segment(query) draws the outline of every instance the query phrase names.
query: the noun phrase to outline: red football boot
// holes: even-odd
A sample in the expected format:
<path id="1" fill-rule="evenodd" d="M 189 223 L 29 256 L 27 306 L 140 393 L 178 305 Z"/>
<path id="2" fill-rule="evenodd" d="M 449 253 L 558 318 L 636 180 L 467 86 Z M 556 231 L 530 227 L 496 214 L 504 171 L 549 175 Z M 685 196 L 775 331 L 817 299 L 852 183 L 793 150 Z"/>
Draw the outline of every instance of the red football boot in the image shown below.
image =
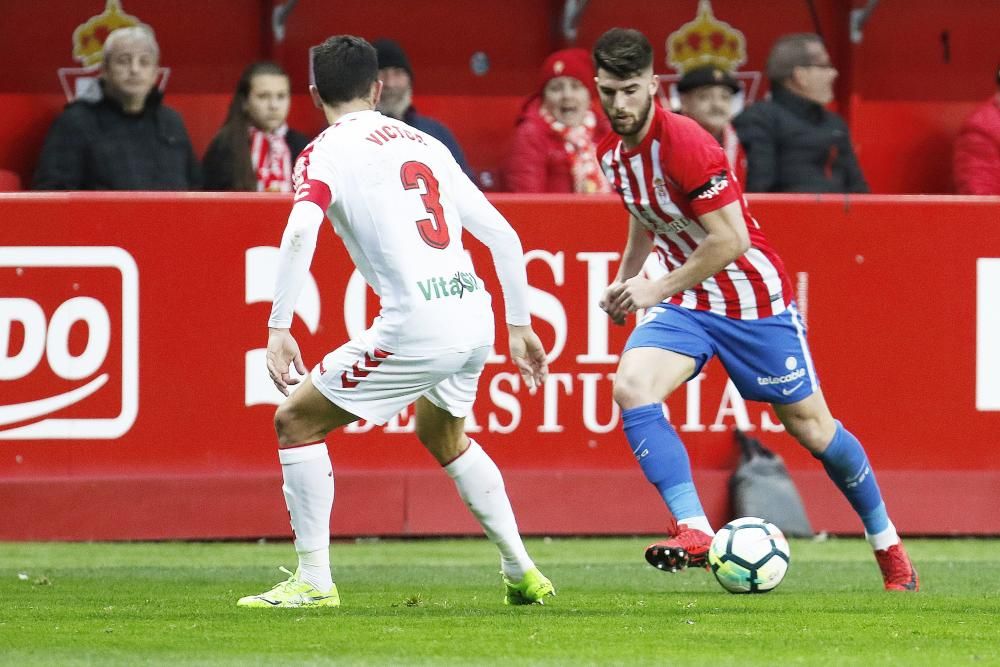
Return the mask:
<path id="1" fill-rule="evenodd" d="M 708 553 L 713 537 L 699 530 L 679 525 L 678 530 L 674 536 L 664 541 L 652 544 L 645 549 L 645 558 L 649 564 L 663 571 L 676 572 L 687 567 L 708 567 Z"/>
<path id="2" fill-rule="evenodd" d="M 915 592 L 919 590 L 919 582 L 918 575 L 912 564 L 908 555 L 900 542 L 884 550 L 876 550 L 874 553 L 882 574 L 885 590 L 892 591 L 904 591 Z"/>

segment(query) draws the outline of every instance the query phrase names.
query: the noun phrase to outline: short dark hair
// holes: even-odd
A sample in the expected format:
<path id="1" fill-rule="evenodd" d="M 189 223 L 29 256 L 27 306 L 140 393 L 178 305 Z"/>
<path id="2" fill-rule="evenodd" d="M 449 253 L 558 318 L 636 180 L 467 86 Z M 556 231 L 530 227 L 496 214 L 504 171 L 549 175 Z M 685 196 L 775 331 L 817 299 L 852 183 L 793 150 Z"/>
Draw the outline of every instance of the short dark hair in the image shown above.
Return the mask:
<path id="1" fill-rule="evenodd" d="M 812 64 L 808 45 L 815 42 L 823 47 L 823 40 L 818 34 L 810 33 L 795 33 L 785 35 L 779 38 L 772 47 L 766 65 L 767 76 L 772 83 L 783 83 L 791 77 L 795 67 L 800 67 Z"/>
<path id="2" fill-rule="evenodd" d="M 619 28 L 612 28 L 603 34 L 594 45 L 592 53 L 595 67 L 595 71 L 599 69 L 603 69 L 618 78 L 625 79 L 639 74 L 652 65 L 653 57 L 653 50 L 649 41 L 643 33 L 635 29 Z"/>
<path id="3" fill-rule="evenodd" d="M 321 99 L 328 104 L 335 105 L 366 96 L 377 79 L 378 67 L 377 55 L 373 46 L 363 38 L 351 35 L 336 35 L 329 38 L 319 45 L 311 48 L 312 77 Z"/>

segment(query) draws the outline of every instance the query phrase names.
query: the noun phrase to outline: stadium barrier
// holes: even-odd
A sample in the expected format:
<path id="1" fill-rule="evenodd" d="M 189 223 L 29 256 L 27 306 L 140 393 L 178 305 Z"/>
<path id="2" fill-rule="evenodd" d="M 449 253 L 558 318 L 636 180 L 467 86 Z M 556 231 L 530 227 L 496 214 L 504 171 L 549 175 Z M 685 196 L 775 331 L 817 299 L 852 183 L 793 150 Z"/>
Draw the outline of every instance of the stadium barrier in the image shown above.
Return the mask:
<path id="1" fill-rule="evenodd" d="M 278 397 L 262 365 L 277 246 L 291 200 L 279 194 L 0 194 L 0 507 L 0 540 L 246 538 L 289 535 L 271 420 Z M 1000 198 L 917 197 L 751 196 L 753 211 L 787 265 L 806 319 L 819 376 L 834 413 L 865 443 L 897 526 L 908 534 L 1000 534 L 1000 260 Z M 615 199 L 500 195 L 490 198 L 521 232 L 537 329 L 551 355 L 552 376 L 544 389 L 530 396 L 505 356 L 502 336 L 484 374 L 469 430 L 501 466 L 523 531 L 532 534 L 660 533 L 669 517 L 630 456 L 610 394 L 615 364 L 629 329 L 610 325 L 595 303 L 615 268 L 626 232 L 626 216 Z M 413 419 L 405 412 L 381 430 L 361 423 L 329 438 L 337 485 L 332 530 L 337 536 L 475 534 L 478 530 L 447 479 L 412 436 Z M 738 457 L 731 428 L 748 430 L 786 459 L 815 529 L 856 535 L 861 526 L 819 466 L 783 432 L 768 407 L 741 400 L 715 362 L 666 403 L 688 447 L 707 511 L 715 523 L 729 518 L 727 481 Z M 293 329 L 308 364 L 366 326 L 377 306 L 335 236 L 324 228 Z M 487 251 L 472 239 L 468 246 L 503 318 L 501 300 Z"/>

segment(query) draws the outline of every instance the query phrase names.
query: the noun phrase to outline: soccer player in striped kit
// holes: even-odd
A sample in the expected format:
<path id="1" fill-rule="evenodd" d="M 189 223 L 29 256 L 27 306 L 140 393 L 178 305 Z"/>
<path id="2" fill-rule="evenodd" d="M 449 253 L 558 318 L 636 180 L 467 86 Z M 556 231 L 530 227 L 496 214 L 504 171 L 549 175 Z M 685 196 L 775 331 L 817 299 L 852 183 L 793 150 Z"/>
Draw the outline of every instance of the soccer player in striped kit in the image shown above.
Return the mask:
<path id="1" fill-rule="evenodd" d="M 667 572 L 705 564 L 713 532 L 692 481 L 690 462 L 679 436 L 663 415 L 662 401 L 701 370 L 710 357 L 717 354 L 743 398 L 770 403 L 788 432 L 815 456 L 859 515 L 888 590 L 918 591 L 918 577 L 887 513 L 876 479 L 861 443 L 830 414 L 820 387 L 784 266 L 749 211 L 721 147 L 698 123 L 652 104 L 659 82 L 652 69 L 653 49 L 644 35 L 636 30 L 617 28 L 607 31 L 593 47 L 600 100 L 614 131 L 597 147 L 601 167 L 630 214 L 629 233 L 617 275 L 602 297 L 601 306 L 618 325 L 639 308 L 646 311 L 627 341 L 616 375 L 613 395 L 621 408 L 626 438 L 647 479 L 655 486 L 677 521 L 675 535 L 646 548 L 648 563 Z M 668 273 L 650 280 L 639 273 L 652 250 Z"/>

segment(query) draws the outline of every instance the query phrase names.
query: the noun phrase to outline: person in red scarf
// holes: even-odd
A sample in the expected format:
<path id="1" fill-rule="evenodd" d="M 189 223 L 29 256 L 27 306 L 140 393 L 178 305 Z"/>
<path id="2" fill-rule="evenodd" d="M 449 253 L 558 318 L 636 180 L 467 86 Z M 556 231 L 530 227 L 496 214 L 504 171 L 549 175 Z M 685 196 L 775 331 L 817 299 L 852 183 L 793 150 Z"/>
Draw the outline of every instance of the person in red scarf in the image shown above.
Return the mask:
<path id="1" fill-rule="evenodd" d="M 588 52 L 583 49 L 566 49 L 550 54 L 541 68 L 539 91 L 526 100 L 518 120 L 512 144 L 504 170 L 505 189 L 513 192 L 536 193 L 605 193 L 612 191 L 596 160 L 596 145 L 611 129 L 596 103 L 593 66 Z"/>
<path id="2" fill-rule="evenodd" d="M 277 64 L 269 62 L 257 62 L 246 68 L 240 78 L 224 124 L 212 141 L 203 159 L 204 185 L 205 190 L 292 192 L 292 168 L 298 155 L 310 141 L 306 136 L 288 128 L 286 121 L 290 106 L 290 84 L 286 72 Z"/>

